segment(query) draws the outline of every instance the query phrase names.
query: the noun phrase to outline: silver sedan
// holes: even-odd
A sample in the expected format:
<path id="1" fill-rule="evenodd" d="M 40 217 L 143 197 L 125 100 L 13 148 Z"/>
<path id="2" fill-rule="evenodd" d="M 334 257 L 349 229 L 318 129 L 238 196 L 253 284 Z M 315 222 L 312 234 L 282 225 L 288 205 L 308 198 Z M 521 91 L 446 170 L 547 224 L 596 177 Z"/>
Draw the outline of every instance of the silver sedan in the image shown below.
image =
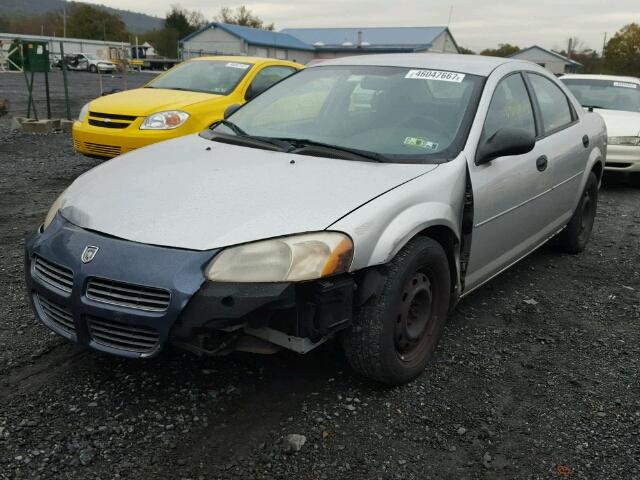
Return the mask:
<path id="1" fill-rule="evenodd" d="M 542 67 L 523 61 L 463 55 L 408 54 L 352 57 L 323 62 L 291 76 L 239 108 L 230 108 L 225 118 L 202 133 L 156 144 L 110 160 L 78 178 L 54 203 L 43 225 L 26 242 L 27 284 L 33 306 L 42 323 L 67 339 L 89 348 L 131 358 L 153 357 L 169 342 L 199 354 L 218 355 L 237 350 L 268 353 L 284 347 L 304 354 L 332 337 L 338 337 L 354 370 L 389 385 L 408 382 L 425 370 L 442 334 L 449 309 L 465 296 L 551 239 L 565 252 L 578 253 L 585 248 L 593 226 L 606 151 L 606 129 L 600 116 L 583 110 L 567 89 Z"/>

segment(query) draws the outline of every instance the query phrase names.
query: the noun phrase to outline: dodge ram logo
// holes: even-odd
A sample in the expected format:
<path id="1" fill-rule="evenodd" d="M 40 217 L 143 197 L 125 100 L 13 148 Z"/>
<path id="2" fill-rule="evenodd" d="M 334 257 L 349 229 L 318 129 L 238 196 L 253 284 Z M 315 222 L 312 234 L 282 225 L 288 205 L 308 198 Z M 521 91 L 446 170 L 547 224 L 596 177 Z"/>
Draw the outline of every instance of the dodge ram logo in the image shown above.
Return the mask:
<path id="1" fill-rule="evenodd" d="M 86 246 L 82 254 L 81 259 L 83 263 L 88 263 L 92 261 L 97 253 L 99 249 L 99 247 L 95 246 Z"/>

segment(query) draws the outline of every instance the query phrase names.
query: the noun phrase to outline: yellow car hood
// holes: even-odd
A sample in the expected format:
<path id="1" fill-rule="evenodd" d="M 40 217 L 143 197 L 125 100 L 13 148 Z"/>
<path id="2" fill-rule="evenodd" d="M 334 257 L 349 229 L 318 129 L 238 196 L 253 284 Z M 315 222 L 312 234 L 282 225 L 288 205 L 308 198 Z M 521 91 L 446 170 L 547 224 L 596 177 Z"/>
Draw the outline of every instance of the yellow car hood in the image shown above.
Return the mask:
<path id="1" fill-rule="evenodd" d="M 90 111 L 103 113 L 140 116 L 146 116 L 161 111 L 179 109 L 183 109 L 188 106 L 199 102 L 217 100 L 221 101 L 226 97 L 219 95 L 199 92 L 150 88 L 138 88 L 100 97 L 90 102 Z"/>

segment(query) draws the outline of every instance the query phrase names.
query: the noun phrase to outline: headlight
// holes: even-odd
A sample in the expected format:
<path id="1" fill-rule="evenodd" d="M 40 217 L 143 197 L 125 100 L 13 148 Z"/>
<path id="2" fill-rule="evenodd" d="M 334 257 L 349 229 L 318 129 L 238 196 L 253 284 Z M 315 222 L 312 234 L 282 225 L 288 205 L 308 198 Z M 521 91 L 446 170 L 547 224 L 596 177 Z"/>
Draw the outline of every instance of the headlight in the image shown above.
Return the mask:
<path id="1" fill-rule="evenodd" d="M 347 235 L 337 232 L 317 232 L 255 242 L 225 249 L 205 268 L 205 274 L 208 280 L 222 282 L 277 282 L 310 280 L 346 272 L 349 270 L 353 256 L 353 243 Z"/>
<path id="2" fill-rule="evenodd" d="M 186 112 L 174 110 L 176 111 L 169 111 L 159 112 L 151 115 L 146 118 L 140 127 L 140 129 L 151 129 L 158 130 L 175 129 L 181 125 L 190 117 Z"/>
<path id="3" fill-rule="evenodd" d="M 619 136 L 615 137 L 608 137 L 608 144 L 611 145 L 636 146 L 640 146 L 640 137 L 635 136 Z"/>
<path id="4" fill-rule="evenodd" d="M 79 112 L 78 120 L 79 122 L 83 122 L 87 115 L 89 110 L 89 103 L 86 103 L 81 109 L 80 114 Z"/>
<path id="5" fill-rule="evenodd" d="M 47 228 L 53 220 L 57 213 L 61 208 L 63 204 L 64 196 L 65 192 L 63 192 L 54 202 L 50 208 L 47 214 L 43 224 L 43 231 Z"/>

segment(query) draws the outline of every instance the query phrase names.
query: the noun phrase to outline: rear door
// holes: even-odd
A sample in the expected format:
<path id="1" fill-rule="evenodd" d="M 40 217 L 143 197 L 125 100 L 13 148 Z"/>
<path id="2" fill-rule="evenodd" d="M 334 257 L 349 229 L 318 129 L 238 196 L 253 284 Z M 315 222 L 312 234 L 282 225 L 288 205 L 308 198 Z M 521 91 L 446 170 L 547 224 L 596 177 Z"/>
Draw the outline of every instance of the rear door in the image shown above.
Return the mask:
<path id="1" fill-rule="evenodd" d="M 555 81 L 539 73 L 527 72 L 526 77 L 533 96 L 534 104 L 541 128 L 537 143 L 541 153 L 546 157 L 549 164 L 548 168 L 553 172 L 553 188 L 549 195 L 553 206 L 554 217 L 551 222 L 554 228 L 561 228 L 575 209 L 578 198 L 581 180 L 588 161 L 590 139 L 583 127 L 575 110 L 566 95 Z"/>
<path id="2" fill-rule="evenodd" d="M 499 157 L 488 163 L 477 166 L 473 160 L 468 162 L 471 182 L 473 190 L 474 216 L 470 256 L 466 277 L 466 288 L 471 289 L 499 272 L 533 249 L 542 241 L 552 216 L 548 193 L 553 185 L 553 175 L 549 168 L 540 165 L 540 158 L 546 151 L 537 144 L 531 152 L 521 155 Z M 536 118 L 531 97 L 522 72 L 513 72 L 501 79 L 494 90 L 487 112 L 479 145 L 500 129 L 513 128 L 524 130 L 537 137 L 541 132 Z"/>

